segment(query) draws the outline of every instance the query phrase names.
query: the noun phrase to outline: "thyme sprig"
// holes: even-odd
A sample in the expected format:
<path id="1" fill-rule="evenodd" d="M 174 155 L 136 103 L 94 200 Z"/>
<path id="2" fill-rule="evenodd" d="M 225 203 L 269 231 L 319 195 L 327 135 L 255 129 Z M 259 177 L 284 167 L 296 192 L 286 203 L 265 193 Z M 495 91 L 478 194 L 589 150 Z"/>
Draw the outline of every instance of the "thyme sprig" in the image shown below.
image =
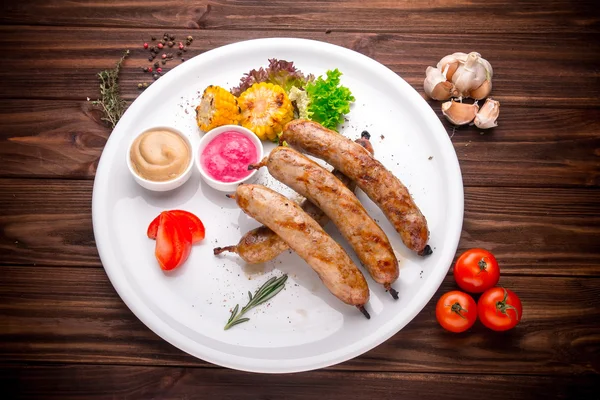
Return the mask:
<path id="1" fill-rule="evenodd" d="M 129 54 L 129 50 L 127 50 L 113 69 L 108 69 L 100 72 L 98 75 L 100 82 L 100 99 L 92 102 L 93 106 L 99 106 L 103 112 L 102 120 L 106 121 L 114 128 L 125 111 L 127 107 L 125 100 L 121 97 L 120 93 L 118 80 L 121 67 L 125 59 Z"/>
<path id="2" fill-rule="evenodd" d="M 264 303 L 272 298 L 282 290 L 288 277 L 287 275 L 283 275 L 278 278 L 273 277 L 266 281 L 256 292 L 253 296 L 249 290 L 248 292 L 249 300 L 246 306 L 239 310 L 239 304 L 237 304 L 231 312 L 231 315 L 227 323 L 224 328 L 225 331 L 236 325 L 249 321 L 249 318 L 241 318 L 246 312 L 259 305 Z"/>

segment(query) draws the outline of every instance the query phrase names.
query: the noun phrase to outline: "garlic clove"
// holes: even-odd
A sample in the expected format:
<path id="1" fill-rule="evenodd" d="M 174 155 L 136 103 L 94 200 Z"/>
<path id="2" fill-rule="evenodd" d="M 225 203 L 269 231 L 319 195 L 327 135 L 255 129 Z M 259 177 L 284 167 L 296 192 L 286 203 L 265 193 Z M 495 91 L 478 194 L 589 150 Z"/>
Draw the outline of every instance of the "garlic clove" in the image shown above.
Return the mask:
<path id="1" fill-rule="evenodd" d="M 454 125 L 464 125 L 469 123 L 473 121 L 479 109 L 478 105 L 476 103 L 470 104 L 452 101 L 442 103 L 441 107 L 443 115 Z"/>
<path id="2" fill-rule="evenodd" d="M 468 97 L 471 91 L 472 90 L 480 87 L 488 77 L 488 73 L 485 66 L 479 61 L 481 58 L 480 54 L 475 52 L 469 53 L 465 62 L 457 68 L 452 80 L 459 94 L 464 97 Z"/>
<path id="3" fill-rule="evenodd" d="M 491 81 L 486 79 L 479 87 L 474 90 L 473 89 L 468 96 L 474 99 L 479 100 L 486 98 L 491 93 L 492 85 Z"/>
<path id="4" fill-rule="evenodd" d="M 426 78 L 424 81 L 424 90 L 427 95 L 431 98 L 435 100 L 447 100 L 455 94 L 454 86 L 451 82 L 447 81 L 445 77 L 439 69 L 431 67 L 428 67 L 426 71 Z"/>
<path id="5" fill-rule="evenodd" d="M 492 99 L 493 98 L 488 98 L 483 105 L 480 110 L 475 116 L 474 123 L 478 128 L 483 129 L 487 129 L 492 128 L 498 126 L 497 121 L 499 114 L 500 102 Z"/>
<path id="6" fill-rule="evenodd" d="M 443 73 L 447 80 L 451 81 L 458 67 L 462 63 L 466 60 L 467 54 L 458 52 L 447 56 L 443 58 L 438 62 L 437 67 Z"/>
<path id="7" fill-rule="evenodd" d="M 459 61 L 457 61 L 447 64 L 444 65 L 444 69 L 442 71 L 447 80 L 451 81 L 454 74 L 458 68 L 460 64 L 459 65 Z"/>

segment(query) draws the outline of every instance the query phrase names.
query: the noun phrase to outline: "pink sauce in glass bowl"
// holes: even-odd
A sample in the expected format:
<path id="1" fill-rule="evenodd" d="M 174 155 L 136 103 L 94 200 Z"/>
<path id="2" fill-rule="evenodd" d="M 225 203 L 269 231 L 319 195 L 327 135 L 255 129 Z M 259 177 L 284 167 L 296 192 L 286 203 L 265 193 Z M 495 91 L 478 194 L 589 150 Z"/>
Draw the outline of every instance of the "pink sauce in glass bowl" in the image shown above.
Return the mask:
<path id="1" fill-rule="evenodd" d="M 231 130 L 221 133 L 210 141 L 202 151 L 200 157 L 201 166 L 208 176 L 220 182 L 226 183 L 239 181 L 249 176 L 253 171 L 248 170 L 248 165 L 254 163 L 258 162 L 258 152 L 255 143 L 242 133 Z"/>

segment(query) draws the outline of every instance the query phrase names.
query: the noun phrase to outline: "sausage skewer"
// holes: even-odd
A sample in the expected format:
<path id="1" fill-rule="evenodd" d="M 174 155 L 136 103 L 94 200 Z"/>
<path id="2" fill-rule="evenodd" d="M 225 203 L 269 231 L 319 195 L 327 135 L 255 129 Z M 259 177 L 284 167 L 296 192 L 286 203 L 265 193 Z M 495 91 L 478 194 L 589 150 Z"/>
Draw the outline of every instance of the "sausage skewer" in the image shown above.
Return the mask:
<path id="1" fill-rule="evenodd" d="M 251 230 L 242 236 L 237 245 L 233 245 L 222 247 L 216 247 L 213 251 L 215 255 L 225 252 L 232 252 L 237 254 L 246 262 L 252 264 L 264 263 L 274 259 L 290 247 L 271 230 L 264 226 L 262 226 Z M 322 226 L 324 226 L 328 223 L 329 219 L 322 210 L 306 199 L 300 204 L 303 210 Z M 356 184 L 338 170 L 334 170 L 333 173 L 338 179 L 352 191 L 354 191 Z M 369 140 L 369 134 L 365 131 L 360 139 L 355 141 L 373 155 L 373 149 Z"/>
<path id="2" fill-rule="evenodd" d="M 397 280 L 399 273 L 398 262 L 388 238 L 383 231 L 368 214 L 353 192 L 328 171 L 305 156 L 289 147 L 278 147 L 259 163 L 250 165 L 248 169 L 256 169 L 266 166 L 273 177 L 309 200 L 323 211 L 338 228 L 347 241 L 351 244 L 362 263 L 376 282 L 381 284 L 397 299 L 397 293 L 390 285 Z"/>
<path id="3" fill-rule="evenodd" d="M 235 194 L 227 197 L 234 197 L 237 203 L 244 212 L 271 229 L 282 239 L 315 271 L 328 289 L 339 299 L 347 304 L 356 306 L 366 317 L 371 318 L 363 306 L 369 301 L 369 290 L 365 278 L 341 246 L 330 237 L 315 220 L 309 216 L 294 202 L 280 194 L 262 185 L 241 184 L 237 189 Z"/>
<path id="4" fill-rule="evenodd" d="M 389 171 L 378 161 L 364 151 L 360 146 L 336 132 L 327 129 L 315 122 L 304 120 L 293 120 L 286 125 L 280 140 L 285 141 L 289 146 L 324 160 L 354 181 L 367 195 L 374 202 L 378 205 L 400 235 L 404 244 L 421 255 L 428 255 L 433 252 L 427 243 L 429 236 L 427 221 L 413 200 L 406 187 Z"/>

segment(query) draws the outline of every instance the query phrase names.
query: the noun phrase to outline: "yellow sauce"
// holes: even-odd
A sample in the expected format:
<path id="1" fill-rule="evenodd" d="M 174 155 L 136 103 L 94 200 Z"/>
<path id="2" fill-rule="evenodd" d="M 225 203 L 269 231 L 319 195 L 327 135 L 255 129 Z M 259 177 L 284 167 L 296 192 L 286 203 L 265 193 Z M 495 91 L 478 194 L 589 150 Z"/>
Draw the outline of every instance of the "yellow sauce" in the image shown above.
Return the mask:
<path id="1" fill-rule="evenodd" d="M 130 153 L 131 163 L 135 172 L 141 177 L 148 180 L 159 182 L 172 180 L 183 174 L 191 161 L 191 151 L 185 140 L 177 133 L 167 130 L 156 129 L 144 133 L 135 140 L 131 148 Z"/>

